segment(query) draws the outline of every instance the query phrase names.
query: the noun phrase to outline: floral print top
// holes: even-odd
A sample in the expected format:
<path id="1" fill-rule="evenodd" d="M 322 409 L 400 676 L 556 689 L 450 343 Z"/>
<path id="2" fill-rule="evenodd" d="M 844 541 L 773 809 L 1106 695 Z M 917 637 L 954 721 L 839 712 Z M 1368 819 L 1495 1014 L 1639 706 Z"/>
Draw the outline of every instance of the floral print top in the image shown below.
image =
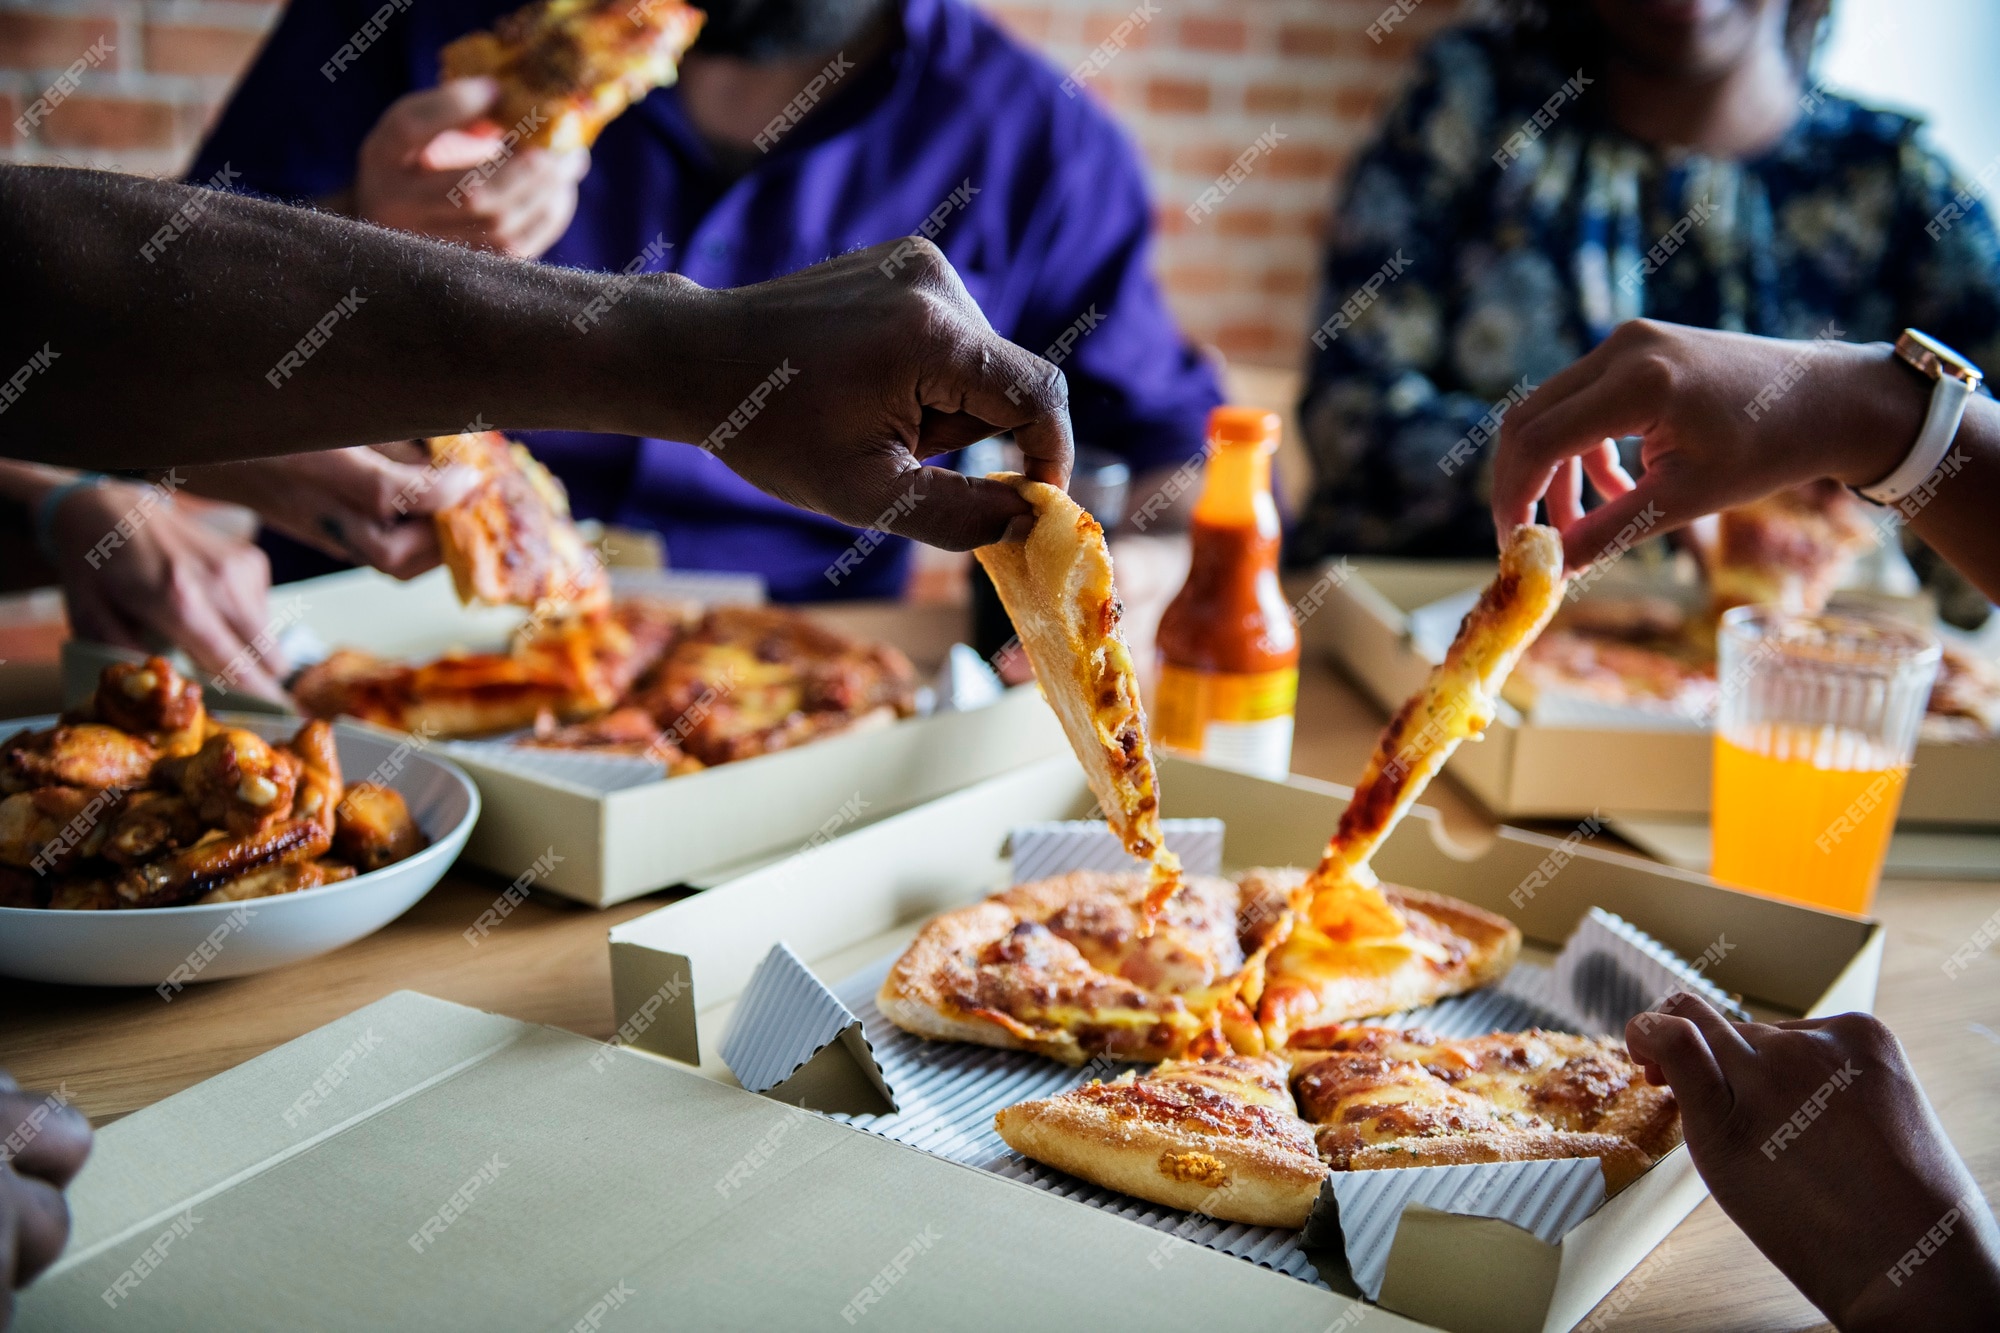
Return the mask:
<path id="1" fill-rule="evenodd" d="M 1920 122 L 1810 88 L 1793 127 L 1757 159 L 1734 162 L 1646 146 L 1609 123 L 1604 90 L 1591 76 L 1521 52 L 1501 30 L 1469 26 L 1443 34 L 1422 54 L 1415 79 L 1354 167 L 1332 229 L 1301 417 L 1317 480 L 1287 552 L 1296 561 L 1342 552 L 1438 556 L 1490 556 L 1494 541 L 1486 497 L 1498 421 L 1508 406 L 1633 316 L 1793 339 L 1893 340 L 1904 326 L 1918 327 L 2000 373 L 2000 244 L 1983 197 L 1997 172 L 1964 183 L 1919 137 Z"/>

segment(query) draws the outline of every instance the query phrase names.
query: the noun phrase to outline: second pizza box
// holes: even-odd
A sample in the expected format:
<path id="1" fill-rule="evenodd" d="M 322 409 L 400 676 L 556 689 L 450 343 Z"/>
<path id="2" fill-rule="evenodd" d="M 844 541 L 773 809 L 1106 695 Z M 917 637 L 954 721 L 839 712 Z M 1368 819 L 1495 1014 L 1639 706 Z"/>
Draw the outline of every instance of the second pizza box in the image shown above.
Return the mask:
<path id="1" fill-rule="evenodd" d="M 1447 773 L 1500 818 L 1579 819 L 1598 812 L 1706 816 L 1710 799 L 1711 733 L 1687 726 L 1548 725 L 1531 721 L 1505 703 L 1480 742 L 1461 746 L 1447 764 Z M 1394 709 L 1420 687 L 1434 662 L 1412 635 L 1412 613 L 1492 579 L 1493 563 L 1349 557 L 1302 631 L 1308 650 L 1339 665 L 1384 709 Z M 2000 739 L 1965 743 L 1920 742 L 1898 818 L 1907 822 L 2000 826 Z M 1672 592 L 1635 557 L 1612 567 L 1595 588 L 1599 594 Z"/>
<path id="2" fill-rule="evenodd" d="M 903 947 L 929 916 L 977 899 L 1007 882 L 1005 843 L 1019 826 L 1086 815 L 1094 805 L 1073 761 L 1060 757 L 987 781 L 612 929 L 610 943 L 620 1042 L 693 1064 L 722 1082 L 734 1080 L 720 1053 L 740 996 L 778 944 L 835 991 Z M 1476 857 L 1448 843 L 1431 812 L 1419 809 L 1392 834 L 1373 861 L 1385 880 L 1448 893 L 1515 919 L 1529 941 L 1529 956 L 1545 957 L 1598 909 L 1615 914 L 1683 958 L 1702 960 L 1708 978 L 1762 1016 L 1814 1015 L 1869 1007 L 1880 968 L 1882 932 L 1871 923 L 1747 895 L 1650 862 L 1509 828 Z M 1699 1202 L 1703 1188 L 1682 1148 L 1551 1243 L 1506 1221 L 1410 1207 L 1395 1226 L 1378 1292 L 1381 1305 L 1441 1328 L 1531 1332 L 1568 1328 L 1592 1308 Z M 1349 793 L 1304 779 L 1275 783 L 1170 758 L 1159 767 L 1165 817 L 1221 819 L 1224 866 L 1313 864 Z M 774 1097 L 866 1117 L 893 1097 L 938 1103 L 978 1093 L 948 1067 L 956 1063 L 983 1076 L 984 1048 L 942 1046 L 936 1083 L 898 1090 L 873 1081 L 861 1031 L 831 1033 L 820 1052 L 771 1091 Z M 1321 1327 L 1357 1317 L 1307 1240 L 1275 1253 L 1185 1215 L 1132 1203 L 1113 1215 L 1169 1234 L 1154 1241 L 1154 1273 L 1196 1239 L 1240 1255 L 1272 1298 L 1294 1299 L 1300 1287 L 1319 1298 Z M 936 1140 L 924 1146 L 962 1162 L 953 1144 Z M 981 1162 L 989 1173 L 1009 1174 L 1016 1161 Z M 1060 1081 L 1080 1073 L 1050 1064 L 1050 1077 Z M 1104 1212 L 1068 1197 L 1073 1209 Z"/>
<path id="3" fill-rule="evenodd" d="M 641 761 L 477 743 L 426 741 L 466 767 L 481 790 L 482 814 L 463 855 L 470 864 L 594 905 L 605 906 L 678 884 L 706 884 L 719 874 L 836 834 L 1067 748 L 1059 723 L 1032 685 L 1006 691 L 985 706 L 907 719 L 666 780 Z M 455 648 L 486 649 L 502 646 L 525 615 L 519 608 L 464 607 L 457 602 L 448 573 L 441 569 L 404 583 L 367 569 L 339 573 L 274 588 L 271 611 L 278 633 L 318 649 L 354 648 L 388 657 L 427 659 Z M 965 617 L 961 610 L 858 603 L 812 609 L 807 614 L 849 634 L 894 642 L 924 671 L 938 664 Z M 714 603 L 762 600 L 761 582 L 743 575 L 678 575 L 641 581 L 632 591 Z M 74 641 L 64 647 L 65 700 L 87 696 L 105 662 L 130 654 Z M 271 709 L 269 702 L 237 692 L 211 692 L 221 707 Z"/>

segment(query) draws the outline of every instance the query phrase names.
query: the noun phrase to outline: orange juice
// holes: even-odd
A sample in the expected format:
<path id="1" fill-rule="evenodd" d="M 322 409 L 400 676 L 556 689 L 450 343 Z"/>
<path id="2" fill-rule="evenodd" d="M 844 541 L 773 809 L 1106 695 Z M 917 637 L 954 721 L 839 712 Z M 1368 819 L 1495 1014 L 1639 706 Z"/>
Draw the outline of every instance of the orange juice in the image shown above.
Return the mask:
<path id="1" fill-rule="evenodd" d="M 1863 737 L 1837 730 L 1764 723 L 1733 737 L 1716 735 L 1712 786 L 1713 878 L 1727 883 L 1812 905 L 1861 914 L 1869 910 L 1908 771 Z"/>

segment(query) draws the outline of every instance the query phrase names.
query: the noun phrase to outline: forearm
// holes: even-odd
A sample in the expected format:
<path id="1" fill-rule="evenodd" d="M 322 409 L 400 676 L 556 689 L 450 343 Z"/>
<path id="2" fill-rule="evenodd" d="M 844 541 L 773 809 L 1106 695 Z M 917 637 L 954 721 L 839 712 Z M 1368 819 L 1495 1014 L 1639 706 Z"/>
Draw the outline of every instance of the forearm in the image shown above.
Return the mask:
<path id="1" fill-rule="evenodd" d="M 0 303 L 11 315 L 0 338 L 0 454 L 87 467 L 140 467 L 217 461 L 455 432 L 476 421 L 506 429 L 566 428 L 669 435 L 708 427 L 703 415 L 674 409 L 659 387 L 662 367 L 683 366 L 690 318 L 713 297 L 681 279 L 630 280 L 511 261 L 263 201 L 101 173 L 0 167 Z M 162 229 L 191 214 L 183 232 Z"/>
<path id="2" fill-rule="evenodd" d="M 20 505 L 32 507 L 39 504 L 46 495 L 64 482 L 73 478 L 75 473 L 66 469 L 0 458 L 0 499 Z"/>

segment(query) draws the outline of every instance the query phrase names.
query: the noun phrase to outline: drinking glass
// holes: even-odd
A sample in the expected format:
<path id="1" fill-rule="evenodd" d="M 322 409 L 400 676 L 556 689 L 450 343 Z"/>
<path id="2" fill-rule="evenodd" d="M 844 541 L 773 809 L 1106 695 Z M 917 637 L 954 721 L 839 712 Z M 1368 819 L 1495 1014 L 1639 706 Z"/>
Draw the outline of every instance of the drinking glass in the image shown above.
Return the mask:
<path id="1" fill-rule="evenodd" d="M 1868 614 L 1797 615 L 1772 607 L 1745 606 L 1726 612 L 1719 628 L 1719 701 L 1715 732 L 1711 811 L 1714 879 L 1801 903 L 1861 914 L 1871 905 L 1941 651 L 1934 636 L 1905 622 Z"/>

